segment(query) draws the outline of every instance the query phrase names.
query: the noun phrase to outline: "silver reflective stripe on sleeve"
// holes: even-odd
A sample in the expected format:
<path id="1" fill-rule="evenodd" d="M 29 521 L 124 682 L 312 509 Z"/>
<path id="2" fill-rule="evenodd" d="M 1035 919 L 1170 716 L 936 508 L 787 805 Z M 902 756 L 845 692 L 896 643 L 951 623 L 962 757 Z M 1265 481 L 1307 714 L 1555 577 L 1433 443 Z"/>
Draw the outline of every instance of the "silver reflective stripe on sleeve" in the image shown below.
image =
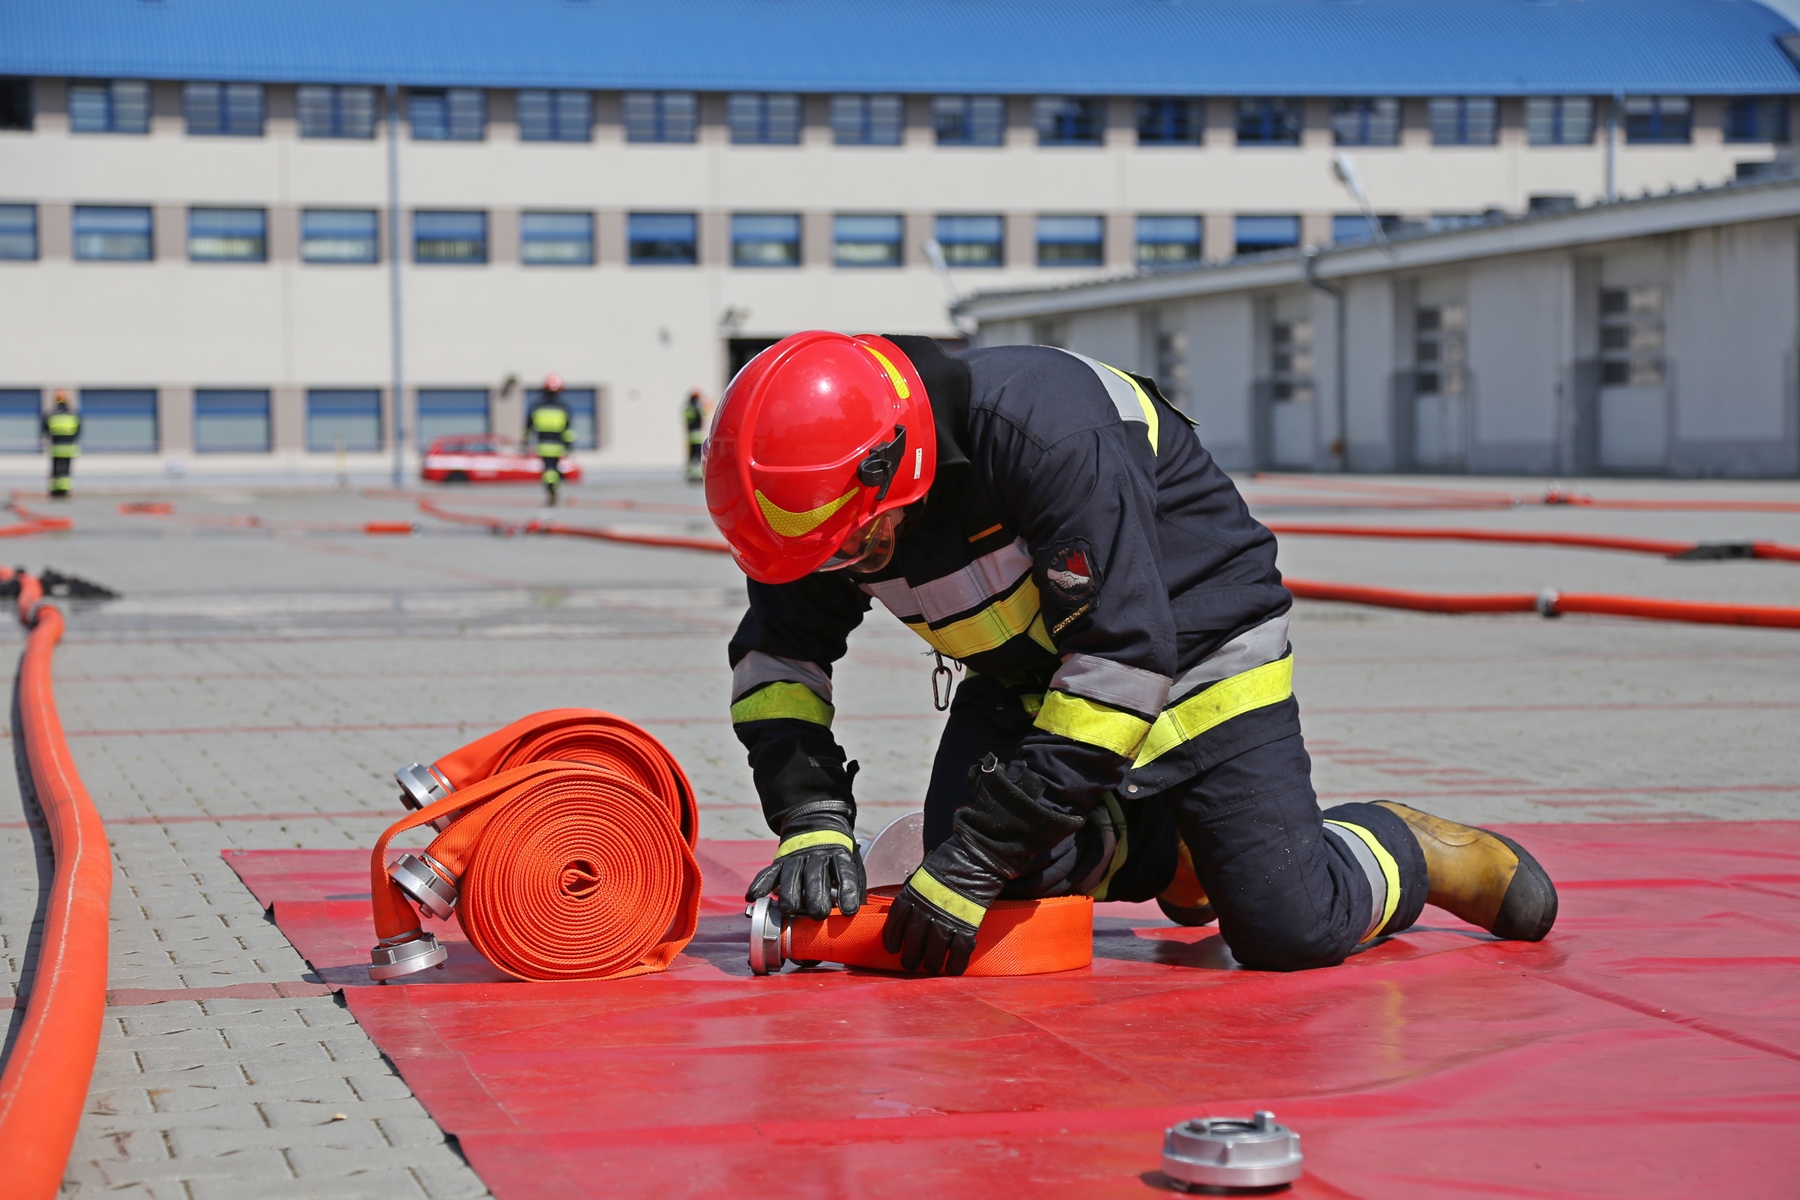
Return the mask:
<path id="1" fill-rule="evenodd" d="M 1122 420 L 1149 425 L 1150 414 L 1146 411 L 1132 382 L 1101 362 L 1071 351 L 1063 351 L 1081 361 L 1092 369 L 1113 402 Z"/>
<path id="2" fill-rule="evenodd" d="M 1049 688 L 1152 717 L 1160 713 L 1166 704 L 1171 682 L 1167 677 L 1145 670 L 1091 655 L 1071 654 L 1064 657 L 1062 664 L 1050 681 Z"/>
<path id="3" fill-rule="evenodd" d="M 1026 542 L 1019 538 L 1014 543 L 979 557 L 958 571 L 919 585 L 913 589 L 922 614 L 928 621 L 935 622 L 978 609 L 1010 589 L 1032 569 L 1032 559 Z"/>
<path id="4" fill-rule="evenodd" d="M 861 583 L 857 586 L 866 594 L 879 601 L 896 617 L 903 621 L 917 621 L 923 618 L 922 610 L 914 590 L 904 578 L 872 583 Z"/>
<path id="5" fill-rule="evenodd" d="M 1283 614 L 1251 629 L 1226 643 L 1200 663 L 1175 679 L 1167 703 L 1172 704 L 1203 687 L 1277 660 L 1286 653 L 1288 646 L 1289 618 Z"/>
<path id="6" fill-rule="evenodd" d="M 732 699 L 734 703 L 755 688 L 774 682 L 792 682 L 802 684 L 828 704 L 832 702 L 833 692 L 831 677 L 818 664 L 775 656 L 758 651 L 751 651 L 742 658 L 732 672 Z"/>
<path id="7" fill-rule="evenodd" d="M 1328 823 L 1324 827 L 1327 834 L 1336 838 L 1350 853 L 1369 881 L 1372 899 L 1370 921 L 1358 939 L 1359 944 L 1369 938 L 1381 923 L 1387 908 L 1387 880 L 1382 868 L 1367 845 L 1355 835 Z"/>

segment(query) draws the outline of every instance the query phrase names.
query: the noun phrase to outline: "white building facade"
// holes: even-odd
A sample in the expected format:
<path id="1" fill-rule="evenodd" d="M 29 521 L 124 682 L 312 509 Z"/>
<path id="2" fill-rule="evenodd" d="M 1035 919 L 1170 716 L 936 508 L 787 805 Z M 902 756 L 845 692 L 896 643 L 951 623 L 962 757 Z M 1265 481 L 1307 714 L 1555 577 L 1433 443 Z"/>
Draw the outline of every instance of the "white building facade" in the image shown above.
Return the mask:
<path id="1" fill-rule="evenodd" d="M 757 59 L 740 5 L 655 6 L 652 70 L 596 53 L 578 70 L 515 49 L 462 5 L 396 7 L 435 14 L 448 50 L 435 57 L 399 39 L 392 56 L 372 66 L 331 39 L 360 10 L 341 2 L 279 17 L 293 24 L 220 31 L 194 0 L 161 0 L 162 15 L 106 10 L 121 27 L 100 45 L 69 13 L 99 0 L 0 0 L 0 473 L 37 471 L 35 415 L 58 387 L 76 395 L 87 421 L 82 474 L 330 473 L 388 471 L 398 426 L 411 472 L 416 449 L 435 435 L 521 429 L 528 390 L 552 370 L 566 379 L 590 467 L 673 465 L 684 452 L 679 402 L 692 389 L 715 396 L 738 365 L 771 339 L 811 326 L 962 337 L 948 303 L 960 294 L 1074 284 L 1139 271 L 1147 276 L 1301 246 L 1341 246 L 1369 238 L 1370 222 L 1330 166 L 1349 154 L 1378 223 L 1395 234 L 1724 181 L 1784 168 L 1800 75 L 1775 41 L 1793 30 L 1745 0 L 1719 28 L 1714 0 L 1592 0 L 1601 14 L 1662 13 L 1677 41 L 1692 18 L 1731 53 L 1702 72 L 1627 61 L 1500 84 L 1506 64 L 1462 78 L 1409 74 L 1403 45 L 1369 68 L 1381 77 L 1330 77 L 1333 39 L 1382 36 L 1380 3 L 1349 34 L 1307 25 L 1307 5 L 1284 7 L 1296 43 L 1316 41 L 1316 78 L 1275 46 L 1248 79 L 1179 52 L 1247 35 L 1227 5 L 1178 9 L 1160 39 L 1136 26 L 1143 4 L 1092 3 L 1059 52 L 1020 46 L 944 66 L 946 51 L 919 52 L 884 76 L 809 57 L 802 46 Z M 584 5 L 520 5 L 518 24 L 547 43 L 649 36 L 639 26 L 601 32 Z M 1480 31 L 1461 27 L 1450 6 L 1390 0 L 1427 37 L 1449 43 Z M 1122 69 L 1093 67 L 1079 52 L 1112 38 L 1146 63 Z M 1607 28 L 1545 26 L 1580 59 L 1588 38 L 1601 58 Z M 1539 20 L 1532 7 L 1490 0 L 1455 6 L 1496 19 Z M 1316 461 L 1297 432 L 1248 457 Z M 878 6 L 898 23 L 940 19 L 941 3 Z M 129 23 L 165 20 L 176 35 L 197 21 L 179 52 Z M 1001 3 L 986 15 L 1018 28 L 1049 10 Z M 1357 7 L 1320 1 L 1318 19 L 1361 21 Z M 1145 58 L 1145 47 L 1172 41 L 1172 66 Z"/>

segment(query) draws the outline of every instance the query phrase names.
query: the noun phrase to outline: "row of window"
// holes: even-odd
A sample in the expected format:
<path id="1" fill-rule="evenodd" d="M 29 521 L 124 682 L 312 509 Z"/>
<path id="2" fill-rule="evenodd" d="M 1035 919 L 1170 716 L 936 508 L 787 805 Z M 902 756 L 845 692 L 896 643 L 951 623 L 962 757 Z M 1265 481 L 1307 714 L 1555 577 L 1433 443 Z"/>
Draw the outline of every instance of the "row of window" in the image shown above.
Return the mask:
<path id="1" fill-rule="evenodd" d="M 192 395 L 193 450 L 198 453 L 266 453 L 272 450 L 271 392 L 265 389 L 198 389 Z M 157 453 L 160 448 L 157 392 L 152 389 L 82 389 L 79 398 L 84 453 Z M 374 452 L 384 450 L 385 426 L 381 390 L 371 389 L 312 389 L 306 394 L 306 449 L 315 452 Z M 415 425 L 419 449 L 445 435 L 493 433 L 491 395 L 483 388 L 417 390 Z M 42 392 L 36 389 L 0 389 L 0 452 L 33 453 L 41 451 Z M 577 449 L 595 449 L 600 428 L 597 390 L 590 388 L 566 388 L 562 395 L 572 414 Z M 526 396 L 527 409 L 537 395 Z"/>
<path id="2" fill-rule="evenodd" d="M 188 133 L 205 136 L 262 136 L 265 122 L 264 87 L 258 83 L 185 83 L 183 109 Z M 70 128 L 77 133 L 148 133 L 151 113 L 151 85 L 140 80 L 73 82 L 69 91 Z M 302 85 L 295 91 L 299 133 L 308 138 L 372 138 L 380 115 L 377 90 L 368 86 Z M 405 111 L 414 140 L 480 141 L 487 135 L 487 93 L 480 88 L 409 89 Z M 585 142 L 593 139 L 593 94 L 584 90 L 522 89 L 517 94 L 518 133 L 524 141 Z M 803 124 L 803 97 L 795 93 L 734 93 L 727 96 L 727 128 L 734 144 L 798 144 Z M 642 92 L 623 95 L 623 123 L 627 141 L 693 143 L 698 130 L 699 96 L 691 92 Z M 830 126 L 839 145 L 899 145 L 905 124 L 905 99 L 897 94 L 841 94 L 830 97 Z M 1005 96 L 934 96 L 931 119 L 939 145 L 998 146 L 1005 140 Z M 1038 144 L 1060 146 L 1101 145 L 1110 102 L 1098 97 L 1042 96 L 1033 101 Z M 1525 98 L 1526 139 L 1533 145 L 1588 144 L 1596 133 L 1596 101 L 1588 96 L 1544 96 Z M 1330 128 L 1338 146 L 1391 146 L 1400 143 L 1403 103 L 1396 97 L 1333 99 Z M 1206 101 L 1191 97 L 1152 97 L 1133 100 L 1139 145 L 1198 145 L 1205 139 Z M 1498 101 L 1491 97 L 1436 97 L 1427 103 L 1427 127 L 1436 145 L 1488 145 L 1498 140 Z M 1238 145 L 1298 145 L 1306 119 L 1303 98 L 1253 97 L 1236 100 L 1235 135 Z M 1692 135 L 1692 102 L 1684 96 L 1637 96 L 1624 100 L 1623 123 L 1627 143 L 1686 143 Z M 1722 131 L 1727 142 L 1766 143 L 1788 141 L 1787 97 L 1727 98 Z M 0 105 L 0 127 L 30 128 L 29 92 Z M 30 81 L 3 81 L 16 91 Z"/>
<path id="3" fill-rule="evenodd" d="M 154 258 L 153 211 L 145 206 L 76 206 L 73 211 L 73 257 L 85 261 L 149 261 Z M 262 262 L 268 259 L 268 218 L 266 209 L 189 208 L 187 258 L 199 262 Z M 300 257 L 304 262 L 324 264 L 376 263 L 381 258 L 377 211 L 325 209 L 300 213 Z M 422 264 L 483 264 L 489 260 L 489 217 L 482 211 L 417 211 L 412 214 L 412 261 Z M 527 212 L 520 216 L 520 258 L 528 265 L 583 266 L 595 264 L 595 216 L 589 212 Z M 832 264 L 849 268 L 893 268 L 905 265 L 904 220 L 900 214 L 837 214 L 832 219 Z M 729 224 L 731 263 L 738 267 L 799 267 L 803 261 L 800 214 L 733 214 Z M 694 265 L 699 261 L 697 213 L 632 213 L 627 216 L 627 260 L 634 265 Z M 1045 267 L 1092 267 L 1104 262 L 1105 219 L 1102 215 L 1048 214 L 1035 217 L 1036 264 Z M 950 265 L 959 268 L 997 268 L 1005 265 L 1005 217 L 997 214 L 948 214 L 935 217 L 933 233 Z M 1197 264 L 1203 249 L 1203 221 L 1199 215 L 1140 215 L 1135 218 L 1137 263 L 1152 268 Z M 1295 215 L 1239 215 L 1234 220 L 1234 243 L 1239 254 L 1297 246 L 1300 241 L 1300 218 Z M 39 254 L 35 205 L 0 205 L 0 259 L 32 260 Z M 1364 216 L 1333 217 L 1334 243 L 1362 241 L 1373 236 Z M 1444 217 L 1442 227 L 1482 218 Z M 1378 218 L 1392 232 L 1397 219 Z"/>

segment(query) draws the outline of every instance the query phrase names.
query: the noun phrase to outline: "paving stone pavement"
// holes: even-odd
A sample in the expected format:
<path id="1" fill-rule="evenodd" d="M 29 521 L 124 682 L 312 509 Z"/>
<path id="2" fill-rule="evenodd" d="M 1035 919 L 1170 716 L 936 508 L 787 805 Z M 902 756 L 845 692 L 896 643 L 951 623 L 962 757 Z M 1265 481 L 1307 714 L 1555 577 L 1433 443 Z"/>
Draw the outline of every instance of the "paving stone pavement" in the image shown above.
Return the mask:
<path id="1" fill-rule="evenodd" d="M 63 1194 L 156 1197 L 462 1197 L 486 1191 L 370 1041 L 300 959 L 219 856 L 226 847 L 367 847 L 397 812 L 391 774 L 536 709 L 575 704 L 620 711 L 664 738 L 695 779 L 706 837 L 767 837 L 728 720 L 724 643 L 742 610 L 742 581 L 726 558 L 569 539 L 494 536 L 425 519 L 414 538 L 363 536 L 360 522 L 409 514 L 408 502 L 358 492 L 218 489 L 156 494 L 176 506 L 166 517 L 120 513 L 124 493 L 78 495 L 73 532 L 11 543 L 13 560 L 90 577 L 124 592 L 121 601 L 73 604 L 56 668 L 57 697 L 79 768 L 107 826 L 116 865 L 109 1004 L 99 1062 Z M 1518 616 L 1457 618 L 1301 603 L 1294 618 L 1298 689 L 1323 799 L 1400 797 L 1456 818 L 1523 821 L 1785 818 L 1800 815 L 1800 632 Z M 1800 605 L 1800 565 L 1755 561 L 1688 563 L 1583 550 L 1285 537 L 1281 565 L 1295 577 L 1462 591 L 1591 591 Z M 866 826 L 918 806 L 941 719 L 931 708 L 928 652 L 897 623 L 875 612 L 857 633 L 838 680 L 839 736 L 858 759 Z M 1530 507 L 1465 513 L 1270 507 L 1264 519 L 1467 526 L 1800 543 L 1800 515 L 1751 513 L 1654 513 Z M 0 1005 L 27 988 L 30 939 L 49 866 L 36 814 L 16 785 L 0 780 Z M 606 508 L 622 498 L 692 506 L 696 493 L 662 477 L 609 477 L 576 489 L 568 523 L 709 533 L 703 514 Z M 1800 500 L 1800 484 L 1583 483 L 1599 495 Z M 529 490 L 500 488 L 447 493 L 460 507 L 518 518 L 532 514 Z M 1543 481 L 1458 480 L 1454 486 L 1542 493 Z"/>

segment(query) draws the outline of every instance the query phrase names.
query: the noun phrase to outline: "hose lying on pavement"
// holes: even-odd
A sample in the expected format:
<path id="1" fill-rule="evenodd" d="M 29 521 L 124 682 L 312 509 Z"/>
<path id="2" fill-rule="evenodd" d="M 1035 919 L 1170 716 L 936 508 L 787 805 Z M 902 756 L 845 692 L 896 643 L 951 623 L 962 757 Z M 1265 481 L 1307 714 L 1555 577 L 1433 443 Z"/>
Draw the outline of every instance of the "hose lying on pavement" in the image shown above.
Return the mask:
<path id="1" fill-rule="evenodd" d="M 22 1025 L 0 1078 L 0 1180 L 8 1200 L 47 1200 L 59 1192 L 95 1063 L 105 1006 L 112 865 L 103 824 L 74 766 L 55 705 L 52 674 L 53 653 L 63 631 L 62 613 L 45 600 L 38 578 L 0 566 L 0 582 L 18 581 L 17 613 L 29 633 L 18 676 L 17 711 L 36 796 L 50 830 L 55 864 L 51 892 L 41 931 L 37 963 Z"/>
<path id="2" fill-rule="evenodd" d="M 1367 526 L 1326 523 L 1267 522 L 1267 528 L 1282 536 L 1317 536 L 1403 540 L 1445 540 L 1551 546 L 1631 552 L 1683 560 L 1734 559 L 1764 559 L 1800 562 L 1800 547 L 1764 541 L 1706 543 L 1630 537 L 1552 532 L 1389 526 Z"/>
<path id="3" fill-rule="evenodd" d="M 413 812 L 381 834 L 372 856 L 372 903 L 379 942 L 371 954 L 370 977 L 384 981 L 443 963 L 448 951 L 422 926 L 412 904 L 440 920 L 455 914 L 475 949 L 508 973 L 523 979 L 619 978 L 661 970 L 690 942 L 697 926 L 702 877 L 693 852 L 699 822 L 693 789 L 678 764 L 658 740 L 626 720 L 594 710 L 563 709 L 534 714 L 451 753 L 428 767 L 416 763 L 396 773 Z M 427 824 L 441 832 L 425 851 L 387 863 L 388 845 L 398 833 Z"/>
<path id="4" fill-rule="evenodd" d="M 1595 497 L 1553 485 L 1540 494 L 1509 493 L 1376 481 L 1258 472 L 1253 477 L 1254 483 L 1341 495 L 1357 495 L 1384 498 L 1365 503 L 1334 498 L 1320 499 L 1318 505 L 1334 507 L 1444 507 L 1448 508 L 1544 506 L 1557 507 L 1569 506 L 1628 511 L 1800 513 L 1800 501 L 1772 501 L 1721 499 L 1652 499 Z"/>
<path id="5" fill-rule="evenodd" d="M 1560 593 L 1550 588 L 1536 594 L 1509 594 L 1469 595 L 1418 592 L 1350 584 L 1321 583 L 1287 578 L 1284 584 L 1298 598 L 1454 614 L 1534 612 L 1550 617 L 1579 613 L 1685 623 L 1737 625 L 1800 629 L 1800 608 L 1660 600 L 1652 598 L 1595 594 Z"/>
<path id="6" fill-rule="evenodd" d="M 976 945 L 965 974 L 972 976 L 1021 976 L 1077 969 L 1091 964 L 1093 941 L 1093 900 L 1087 896 L 1067 896 L 1028 901 L 995 901 L 977 931 Z M 851 916 L 835 913 L 822 921 L 784 914 L 767 898 L 752 907 L 750 962 L 752 972 L 759 975 L 779 970 L 784 961 L 812 964 L 828 962 L 856 967 L 901 972 L 899 956 L 883 948 L 882 930 L 898 888 L 871 889 L 860 909 Z"/>
<path id="7" fill-rule="evenodd" d="M 570 536 L 628 544 L 723 553 L 730 552 L 725 543 L 717 539 L 684 535 L 647 534 L 592 527 L 569 526 L 555 521 L 532 519 L 522 522 L 512 522 L 499 518 L 455 512 L 444 508 L 430 500 L 422 499 L 418 501 L 420 512 L 451 523 L 485 528 L 506 536 L 533 534 Z"/>

